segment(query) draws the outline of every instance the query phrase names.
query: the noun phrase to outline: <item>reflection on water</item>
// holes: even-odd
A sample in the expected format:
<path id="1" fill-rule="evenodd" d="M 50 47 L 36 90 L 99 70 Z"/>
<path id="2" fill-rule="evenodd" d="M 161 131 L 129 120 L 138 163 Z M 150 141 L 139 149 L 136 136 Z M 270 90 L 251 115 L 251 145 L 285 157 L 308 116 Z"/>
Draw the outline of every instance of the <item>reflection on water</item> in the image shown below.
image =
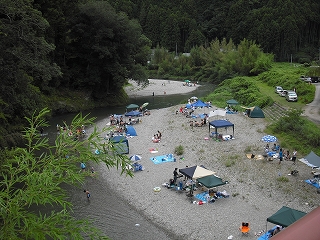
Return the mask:
<path id="1" fill-rule="evenodd" d="M 74 216 L 78 219 L 89 218 L 94 224 L 94 226 L 98 227 L 101 231 L 112 239 L 118 240 L 159 239 L 163 240 L 170 239 L 180 239 L 168 232 L 160 226 L 158 226 L 144 216 L 143 213 L 138 211 L 121 198 L 118 193 L 114 191 L 112 186 L 109 185 L 107 176 L 104 175 L 104 166 L 94 166 L 98 173 L 96 178 L 88 178 L 85 184 L 81 189 L 76 187 L 66 187 L 74 207 Z M 214 86 L 210 85 L 205 85 L 190 93 L 174 95 L 154 96 L 132 98 L 130 103 L 134 103 L 138 105 L 148 102 L 147 109 L 153 109 L 169 107 L 187 101 L 187 99 L 193 96 L 201 97 L 206 95 L 212 91 Z M 56 126 L 58 124 L 62 125 L 63 121 L 70 123 L 76 114 L 66 114 L 53 118 L 50 122 L 50 127 L 45 130 L 48 134 L 51 143 L 54 141 L 57 133 Z M 110 116 L 110 114 L 123 114 L 125 111 L 125 106 L 120 107 L 104 108 L 95 109 L 90 111 L 90 117 L 96 117 L 98 121 L 102 121 Z M 88 189 L 92 195 L 88 202 L 85 194 L 84 194 L 83 189 Z M 82 114 L 85 115 L 89 113 L 89 111 Z"/>

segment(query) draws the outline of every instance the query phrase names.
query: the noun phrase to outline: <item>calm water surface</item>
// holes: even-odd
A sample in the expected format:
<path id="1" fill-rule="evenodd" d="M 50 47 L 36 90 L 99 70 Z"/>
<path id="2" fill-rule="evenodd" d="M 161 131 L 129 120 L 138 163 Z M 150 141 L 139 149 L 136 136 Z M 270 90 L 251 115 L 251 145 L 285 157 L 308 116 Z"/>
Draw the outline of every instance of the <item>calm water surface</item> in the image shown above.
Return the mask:
<path id="1" fill-rule="evenodd" d="M 127 203 L 118 193 L 113 190 L 114 188 L 108 181 L 107 176 L 104 175 L 102 170 L 103 166 L 95 166 L 95 170 L 99 173 L 96 178 L 88 178 L 85 184 L 82 188 L 70 187 L 66 187 L 74 207 L 74 216 L 78 219 L 88 218 L 93 222 L 95 226 L 112 239 L 117 240 L 153 240 L 180 239 L 165 229 L 153 223 L 151 220 L 147 219 L 143 213 L 138 211 Z M 130 103 L 141 105 L 146 102 L 149 102 L 148 109 L 153 109 L 169 107 L 184 102 L 189 98 L 193 96 L 202 97 L 213 91 L 214 86 L 210 85 L 205 85 L 190 93 L 186 94 L 159 96 L 154 96 L 135 98 L 131 99 Z M 102 108 L 91 110 L 89 115 L 97 118 L 97 121 L 106 121 L 110 114 L 123 114 L 125 111 L 125 106 L 120 107 Z M 54 117 L 50 122 L 51 127 L 46 130 L 51 141 L 54 141 L 56 134 L 56 124 L 62 125 L 63 121 L 70 122 L 76 114 L 66 114 L 60 116 Z M 87 201 L 86 197 L 82 190 L 86 188 L 90 191 L 91 195 L 90 201 Z M 89 112 L 84 112 L 83 115 L 88 114 Z"/>

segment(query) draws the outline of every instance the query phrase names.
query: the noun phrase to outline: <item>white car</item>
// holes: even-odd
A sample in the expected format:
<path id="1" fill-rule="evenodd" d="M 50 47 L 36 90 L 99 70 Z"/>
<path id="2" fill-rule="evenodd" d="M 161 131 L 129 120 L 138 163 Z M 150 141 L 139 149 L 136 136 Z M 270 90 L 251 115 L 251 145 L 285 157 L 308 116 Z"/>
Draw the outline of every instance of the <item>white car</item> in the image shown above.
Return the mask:
<path id="1" fill-rule="evenodd" d="M 282 92 L 283 90 L 284 89 L 280 86 L 276 86 L 275 89 L 275 93 L 279 94 L 281 90 Z"/>
<path id="2" fill-rule="evenodd" d="M 298 97 L 296 93 L 297 92 L 291 91 L 287 91 L 286 97 L 285 95 L 287 101 L 296 101 L 294 102 L 298 101 Z"/>
<path id="3" fill-rule="evenodd" d="M 279 91 L 279 95 L 282 97 L 285 97 L 287 93 L 287 90 L 281 90 L 283 91 Z"/>
<path id="4" fill-rule="evenodd" d="M 311 81 L 311 77 L 304 76 L 300 76 L 300 80 L 304 81 L 308 83 L 309 83 L 313 82 Z"/>

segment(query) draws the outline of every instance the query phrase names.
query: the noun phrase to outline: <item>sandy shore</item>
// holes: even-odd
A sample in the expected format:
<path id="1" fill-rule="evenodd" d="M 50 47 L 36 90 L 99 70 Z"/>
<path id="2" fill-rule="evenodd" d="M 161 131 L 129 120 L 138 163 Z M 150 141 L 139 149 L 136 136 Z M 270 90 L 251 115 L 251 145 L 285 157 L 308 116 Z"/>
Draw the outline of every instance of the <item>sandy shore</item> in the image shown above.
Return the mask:
<path id="1" fill-rule="evenodd" d="M 192 84 L 191 86 L 183 86 L 184 82 L 167 80 L 153 79 L 149 79 L 149 83 L 147 86 L 139 85 L 134 81 L 130 81 L 128 82 L 132 85 L 125 89 L 128 95 L 132 97 L 142 96 L 161 95 L 181 94 L 190 92 L 195 90 L 200 85 L 196 84 Z"/>
<path id="2" fill-rule="evenodd" d="M 309 212 L 318 206 L 320 201 L 315 188 L 305 183 L 304 180 L 311 177 L 311 169 L 298 161 L 295 166 L 289 161 L 283 161 L 282 165 L 275 161 L 253 160 L 246 158 L 246 153 L 262 154 L 265 143 L 260 140 L 265 135 L 264 130 L 267 123 L 264 119 L 252 119 L 239 114 L 227 115 L 227 119 L 235 125 L 235 140 L 218 142 L 213 139 L 205 140 L 209 135 L 209 127 L 190 128 L 189 123 L 190 119 L 181 114 L 174 114 L 181 105 L 168 108 L 152 110 L 150 116 L 144 116 L 141 123 L 134 125 L 138 136 L 129 138 L 130 154 L 138 154 L 142 156 L 140 163 L 144 166 L 145 170 L 136 172 L 133 178 L 121 176 L 119 170 L 103 167 L 104 171 L 101 175 L 110 182 L 129 204 L 141 211 L 152 221 L 175 233 L 181 239 L 227 239 L 231 234 L 234 239 L 258 239 L 254 234 L 266 229 L 266 218 L 270 216 L 283 206 L 287 206 L 302 211 Z M 184 192 L 180 192 L 160 186 L 173 177 L 174 167 L 181 168 L 195 165 L 203 165 L 214 172 L 224 180 L 228 180 L 229 184 L 217 188 L 218 192 L 225 190 L 230 194 L 229 198 L 218 199 L 215 203 L 201 205 L 193 204 Z M 150 88 L 126 90 L 132 96 L 161 92 L 165 89 L 168 94 L 177 93 L 186 89 L 192 91 L 194 87 L 184 87 L 181 82 L 171 82 L 163 86 L 163 80 L 152 80 Z M 180 156 L 175 156 L 178 161 L 159 164 L 155 164 L 149 159 L 156 156 L 174 153 L 174 148 L 181 144 L 184 148 L 183 160 Z M 243 236 L 238 229 L 242 221 L 250 222 L 251 230 L 249 236 Z M 162 131 L 162 138 L 160 143 L 152 143 L 151 138 L 158 130 Z M 299 176 L 287 175 L 294 169 L 299 169 Z M 221 129 L 221 134 L 232 134 L 232 129 Z M 288 178 L 288 182 L 277 181 L 280 175 Z M 197 109 L 197 113 L 208 112 L 213 109 Z M 98 122 L 98 126 L 103 127 L 109 120 Z M 150 153 L 149 148 L 156 148 L 159 153 Z M 153 187 L 161 187 L 161 192 L 154 192 Z M 275 225 L 268 223 L 268 229 Z M 201 188 L 193 194 L 202 192 Z M 209 120 L 219 119 L 217 117 L 213 117 Z"/>

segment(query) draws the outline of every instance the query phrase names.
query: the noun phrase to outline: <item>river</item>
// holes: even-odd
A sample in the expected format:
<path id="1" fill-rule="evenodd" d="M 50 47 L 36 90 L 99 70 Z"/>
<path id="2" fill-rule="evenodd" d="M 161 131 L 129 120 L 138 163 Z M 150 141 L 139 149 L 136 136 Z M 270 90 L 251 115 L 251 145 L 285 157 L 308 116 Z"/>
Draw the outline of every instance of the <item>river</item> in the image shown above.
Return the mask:
<path id="1" fill-rule="evenodd" d="M 138 211 L 124 200 L 121 197 L 108 182 L 108 176 L 101 171 L 103 167 L 95 166 L 97 173 L 97 177 L 93 178 L 88 178 L 85 185 L 89 188 L 91 195 L 90 201 L 87 201 L 83 192 L 83 188 L 71 187 L 66 187 L 70 197 L 70 199 L 74 206 L 74 216 L 78 219 L 87 218 L 93 222 L 94 226 L 101 230 L 104 234 L 114 240 L 139 240 L 144 239 L 153 240 L 179 239 L 177 236 L 146 218 L 143 212 Z M 202 85 L 194 91 L 186 94 L 141 97 L 130 99 L 130 103 L 141 105 L 146 102 L 150 104 L 146 107 L 151 110 L 153 109 L 169 107 L 187 101 L 187 99 L 193 96 L 202 97 L 213 91 L 214 85 Z M 95 109 L 90 111 L 90 116 L 98 118 L 96 121 L 108 121 L 110 114 L 123 114 L 125 111 L 125 106 L 120 107 L 102 108 Z M 56 125 L 61 124 L 65 121 L 70 122 L 76 114 L 64 114 L 50 119 L 50 127 L 44 130 L 48 133 L 49 140 L 53 141 L 56 136 Z M 88 114 L 88 111 L 82 114 Z"/>

